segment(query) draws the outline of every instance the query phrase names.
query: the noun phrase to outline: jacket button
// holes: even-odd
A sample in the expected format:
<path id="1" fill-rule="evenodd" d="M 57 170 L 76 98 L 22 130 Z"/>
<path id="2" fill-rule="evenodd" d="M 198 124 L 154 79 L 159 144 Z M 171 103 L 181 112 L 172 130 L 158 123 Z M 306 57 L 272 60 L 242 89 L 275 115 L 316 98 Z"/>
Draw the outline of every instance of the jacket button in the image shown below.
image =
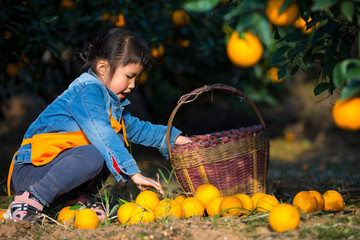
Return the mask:
<path id="1" fill-rule="evenodd" d="M 118 112 L 119 110 L 119 108 L 115 108 L 117 109 L 114 111 Z"/>
<path id="2" fill-rule="evenodd" d="M 121 169 L 125 172 L 127 172 L 126 168 Z"/>

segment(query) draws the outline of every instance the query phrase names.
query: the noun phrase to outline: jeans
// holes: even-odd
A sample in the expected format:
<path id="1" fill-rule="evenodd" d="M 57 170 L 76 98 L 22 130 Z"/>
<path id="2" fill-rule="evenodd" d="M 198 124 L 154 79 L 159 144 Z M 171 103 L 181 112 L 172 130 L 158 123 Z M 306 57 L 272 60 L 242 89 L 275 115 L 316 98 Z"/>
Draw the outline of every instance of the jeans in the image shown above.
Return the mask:
<path id="1" fill-rule="evenodd" d="M 100 152 L 92 145 L 84 145 L 67 150 L 58 155 L 55 159 L 43 166 L 36 166 L 32 164 L 23 164 L 14 166 L 12 178 L 12 183 L 17 195 L 19 195 L 26 191 L 32 192 L 44 206 L 50 207 L 54 207 L 62 203 L 67 200 L 77 198 L 76 194 L 82 193 L 94 195 L 101 189 L 101 185 L 109 177 L 110 173 Z"/>

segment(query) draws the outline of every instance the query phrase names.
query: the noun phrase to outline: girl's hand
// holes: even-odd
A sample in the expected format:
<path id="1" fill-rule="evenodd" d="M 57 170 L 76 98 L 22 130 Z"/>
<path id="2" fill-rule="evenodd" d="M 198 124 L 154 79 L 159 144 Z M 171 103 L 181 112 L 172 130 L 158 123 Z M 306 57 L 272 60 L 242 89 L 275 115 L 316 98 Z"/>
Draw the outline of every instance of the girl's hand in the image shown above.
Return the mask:
<path id="1" fill-rule="evenodd" d="M 190 138 L 185 136 L 180 135 L 176 138 L 175 143 L 176 145 L 180 145 L 192 142 Z"/>
<path id="2" fill-rule="evenodd" d="M 135 174 L 130 176 L 130 177 L 141 191 L 143 191 L 149 188 L 149 187 L 153 188 L 158 191 L 163 195 L 164 195 L 164 192 L 160 184 L 153 179 L 146 177 L 139 173 L 137 173 Z"/>

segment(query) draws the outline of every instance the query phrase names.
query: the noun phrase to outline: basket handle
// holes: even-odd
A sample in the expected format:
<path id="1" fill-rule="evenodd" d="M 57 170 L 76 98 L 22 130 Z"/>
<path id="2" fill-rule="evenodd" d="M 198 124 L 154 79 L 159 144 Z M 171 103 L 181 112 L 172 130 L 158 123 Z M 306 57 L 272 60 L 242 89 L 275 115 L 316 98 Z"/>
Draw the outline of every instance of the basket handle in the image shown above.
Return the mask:
<path id="1" fill-rule="evenodd" d="M 244 98 L 251 106 L 257 115 L 260 121 L 262 126 L 266 129 L 266 127 L 263 119 L 260 113 L 253 102 L 241 91 L 227 85 L 221 84 L 212 84 L 210 85 L 206 85 L 200 88 L 198 88 L 189 93 L 184 95 L 179 99 L 178 104 L 175 108 L 171 114 L 167 125 L 166 138 L 167 145 L 169 154 L 170 159 L 171 158 L 170 143 L 170 135 L 172 123 L 176 113 L 182 104 L 185 104 L 193 101 L 202 93 L 214 90 L 223 90 L 231 92 L 242 98 Z"/>

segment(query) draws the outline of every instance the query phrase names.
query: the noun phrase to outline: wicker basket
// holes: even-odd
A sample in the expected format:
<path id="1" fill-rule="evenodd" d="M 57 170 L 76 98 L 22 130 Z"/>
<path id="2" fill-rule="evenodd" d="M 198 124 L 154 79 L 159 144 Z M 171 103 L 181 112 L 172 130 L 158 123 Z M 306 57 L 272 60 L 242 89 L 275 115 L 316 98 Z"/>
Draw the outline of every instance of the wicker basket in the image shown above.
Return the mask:
<path id="1" fill-rule="evenodd" d="M 194 195 L 197 188 L 203 184 L 211 184 L 217 187 L 220 191 L 222 196 L 229 196 L 238 193 L 243 193 L 251 195 L 257 192 L 265 192 L 266 188 L 266 179 L 269 162 L 269 141 L 264 122 L 258 110 L 251 100 L 242 92 L 234 88 L 219 83 L 199 88 L 181 97 L 177 105 L 170 116 L 167 127 L 167 143 L 171 164 L 174 169 L 175 175 L 184 192 L 190 195 Z M 222 90 L 229 91 L 244 99 L 250 104 L 260 120 L 261 125 L 257 125 L 202 135 L 197 135 L 191 136 L 192 143 L 181 145 L 170 145 L 170 133 L 173 120 L 176 113 L 181 105 L 189 102 L 195 100 L 197 96 L 211 90 Z"/>

